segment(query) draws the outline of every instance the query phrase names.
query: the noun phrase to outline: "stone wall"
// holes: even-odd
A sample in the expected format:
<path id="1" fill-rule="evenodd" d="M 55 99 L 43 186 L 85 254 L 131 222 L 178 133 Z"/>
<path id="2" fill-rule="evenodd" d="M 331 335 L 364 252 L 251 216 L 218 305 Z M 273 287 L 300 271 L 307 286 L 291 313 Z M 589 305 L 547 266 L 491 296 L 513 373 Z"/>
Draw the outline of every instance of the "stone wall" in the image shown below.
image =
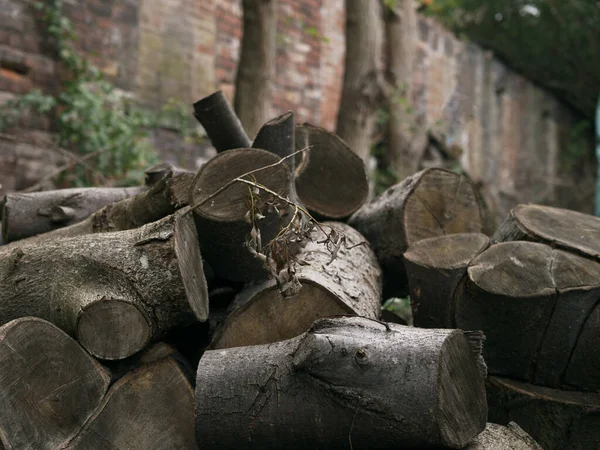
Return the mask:
<path id="1" fill-rule="evenodd" d="M 421 124 L 435 131 L 445 144 L 461 151 L 460 161 L 468 174 L 483 187 L 491 207 L 503 214 L 517 202 L 543 202 L 588 211 L 592 208 L 594 164 L 592 157 L 564 163 L 573 152 L 572 131 L 581 119 L 549 94 L 509 69 L 486 51 L 472 44 L 464 43 L 430 19 L 420 17 L 417 54 L 411 101 Z M 68 17 L 72 20 L 79 35 L 78 44 L 119 88 L 134 95 L 146 106 L 157 109 L 170 100 L 190 103 L 220 88 L 231 98 L 242 32 L 240 0 L 66 0 Z M 309 121 L 334 130 L 341 89 L 344 60 L 344 0 L 279 0 L 274 108 L 278 113 L 291 109 L 295 111 L 298 122 Z M 31 10 L 24 0 L 0 0 L 0 101 L 37 87 L 47 90 L 56 89 L 57 69 Z M 2 190 L 23 189 L 33 178 L 28 168 L 36 158 L 57 158 L 42 147 L 40 135 L 51 131 L 47 122 L 33 117 L 23 122 L 18 142 L 0 136 L 0 171 Z M 167 132 L 158 132 L 161 156 L 172 161 L 192 165 L 206 155 L 205 149 L 183 148 L 182 158 L 172 139 L 165 145 Z"/>

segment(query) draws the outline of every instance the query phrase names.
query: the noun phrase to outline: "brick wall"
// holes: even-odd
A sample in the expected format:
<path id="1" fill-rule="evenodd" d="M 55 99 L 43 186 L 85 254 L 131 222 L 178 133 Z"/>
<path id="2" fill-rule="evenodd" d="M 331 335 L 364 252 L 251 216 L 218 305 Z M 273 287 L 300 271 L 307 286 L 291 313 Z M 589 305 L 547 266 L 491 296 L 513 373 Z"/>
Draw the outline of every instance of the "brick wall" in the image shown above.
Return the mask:
<path id="1" fill-rule="evenodd" d="M 560 157 L 568 150 L 570 132 L 580 119 L 552 96 L 512 71 L 479 47 L 464 43 L 430 19 L 419 17 L 417 63 L 413 78 L 412 102 L 422 124 L 434 128 L 447 145 L 461 148 L 461 164 L 473 179 L 484 186 L 489 200 L 501 215 L 517 202 L 546 202 L 589 211 L 592 204 L 593 160 L 587 160 L 566 171 Z M 218 88 L 232 98 L 241 34 L 241 0 L 69 0 L 66 11 L 79 34 L 78 44 L 119 88 L 136 96 L 144 105 L 157 109 L 173 98 L 189 104 Z M 280 0 L 278 10 L 277 55 L 274 107 L 276 113 L 294 109 L 298 122 L 309 121 L 334 130 L 341 90 L 345 45 L 343 0 Z M 46 90 L 54 90 L 58 74 L 31 10 L 24 0 L 0 0 L 0 102 L 38 86 Z M 7 176 L 8 173 L 45 173 L 26 170 L 36 158 L 50 158 L 39 136 L 50 131 L 48 122 L 31 117 L 23 123 L 19 138 L 20 145 L 0 135 L 0 189 L 18 189 L 31 182 L 32 176 Z M 155 137 L 165 159 L 192 165 L 206 155 L 206 150 L 181 146 L 166 132 L 156 132 Z M 37 149 L 24 151 L 23 144 Z"/>

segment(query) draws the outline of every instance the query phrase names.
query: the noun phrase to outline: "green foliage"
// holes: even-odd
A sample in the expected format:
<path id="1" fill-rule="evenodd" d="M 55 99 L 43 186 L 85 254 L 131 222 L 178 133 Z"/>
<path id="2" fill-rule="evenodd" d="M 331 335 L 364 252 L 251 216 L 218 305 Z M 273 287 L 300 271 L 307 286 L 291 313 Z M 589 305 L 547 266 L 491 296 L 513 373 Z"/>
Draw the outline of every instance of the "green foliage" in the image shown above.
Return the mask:
<path id="1" fill-rule="evenodd" d="M 456 31 L 491 49 L 517 70 L 551 90 L 589 117 L 593 117 L 600 82 L 600 2 L 588 0 L 429 0 L 425 10 L 434 15 Z"/>
<path id="2" fill-rule="evenodd" d="M 386 301 L 382 307 L 382 309 L 387 310 L 395 314 L 404 320 L 409 326 L 413 326 L 413 319 L 410 296 L 403 298 L 391 298 Z"/>

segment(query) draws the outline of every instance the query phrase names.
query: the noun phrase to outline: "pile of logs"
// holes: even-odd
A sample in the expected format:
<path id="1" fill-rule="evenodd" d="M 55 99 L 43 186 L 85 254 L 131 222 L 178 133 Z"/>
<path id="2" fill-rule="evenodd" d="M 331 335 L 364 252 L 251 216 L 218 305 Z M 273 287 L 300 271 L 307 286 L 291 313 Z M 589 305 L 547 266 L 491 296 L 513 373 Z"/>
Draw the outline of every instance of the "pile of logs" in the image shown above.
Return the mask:
<path id="1" fill-rule="evenodd" d="M 251 141 L 221 91 L 194 103 L 194 114 L 219 152 L 195 173 L 162 164 L 148 169 L 144 187 L 123 189 L 90 188 L 7 195 L 1 207 L 3 245 L 0 249 L 0 449 L 248 449 L 401 449 L 538 450 L 543 449 L 598 448 L 597 406 L 600 400 L 578 391 L 600 390 L 599 361 L 593 352 L 599 315 L 600 265 L 594 239 L 600 230 L 595 218 L 532 205 L 518 208 L 491 240 L 481 233 L 484 220 L 476 190 L 465 176 L 432 167 L 409 177 L 366 205 L 368 182 L 363 163 L 338 136 L 309 124 L 296 125 L 291 111 L 267 122 Z M 383 321 L 382 300 L 410 292 L 416 328 Z"/>

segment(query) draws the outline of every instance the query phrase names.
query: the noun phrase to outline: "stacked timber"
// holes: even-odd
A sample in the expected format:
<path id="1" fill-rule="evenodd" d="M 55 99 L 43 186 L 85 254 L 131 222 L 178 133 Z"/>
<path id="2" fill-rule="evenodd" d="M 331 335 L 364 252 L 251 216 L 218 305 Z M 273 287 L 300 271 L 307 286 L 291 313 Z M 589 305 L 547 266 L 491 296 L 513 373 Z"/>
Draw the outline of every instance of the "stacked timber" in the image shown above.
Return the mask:
<path id="1" fill-rule="evenodd" d="M 426 330 L 382 321 L 383 285 L 390 292 L 414 291 L 414 303 L 430 323 L 445 319 L 445 328 L 455 328 L 455 310 L 443 301 L 462 288 L 465 274 L 490 243 L 480 234 L 482 219 L 476 190 L 465 176 L 432 168 L 414 175 L 365 206 L 369 186 L 363 163 L 338 136 L 311 124 L 296 125 L 291 111 L 267 121 L 251 142 L 223 93 L 218 92 L 194 103 L 194 112 L 218 152 L 196 172 L 164 164 L 147 169 L 145 186 L 114 191 L 93 188 L 7 196 L 3 203 L 2 226 L 7 243 L 0 248 L 0 449 L 78 449 L 123 448 L 139 450 L 216 448 L 313 449 L 345 448 L 539 449 L 520 427 L 488 424 L 484 335 L 476 328 Z M 587 290 L 565 275 L 558 290 L 589 309 L 595 286 Z M 566 349 L 557 345 L 547 347 L 547 358 L 529 359 L 529 365 L 555 363 L 551 377 L 563 369 Z M 449 238 L 443 258 L 428 258 L 443 237 Z M 579 367 L 568 378 L 576 384 L 589 374 Z M 557 270 L 582 261 L 555 257 Z M 547 314 L 548 301 L 544 291 L 535 307 Z M 492 356 L 493 369 L 506 362 Z M 436 306 L 428 308 L 426 299 L 435 296 Z M 592 287 L 593 267 L 587 279 Z"/>

